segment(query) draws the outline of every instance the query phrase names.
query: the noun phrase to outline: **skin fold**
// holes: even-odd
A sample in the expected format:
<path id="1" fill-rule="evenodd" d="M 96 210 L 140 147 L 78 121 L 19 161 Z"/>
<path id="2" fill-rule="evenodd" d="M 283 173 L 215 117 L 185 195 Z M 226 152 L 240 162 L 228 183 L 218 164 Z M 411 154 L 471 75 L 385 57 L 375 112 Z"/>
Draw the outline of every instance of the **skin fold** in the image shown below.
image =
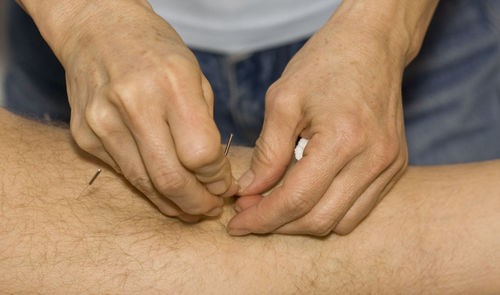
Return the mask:
<path id="1" fill-rule="evenodd" d="M 195 294 L 340 294 L 494 294 L 500 292 L 500 221 L 500 161 L 433 167 L 410 167 L 400 180 L 356 231 L 346 236 L 329 235 L 322 238 L 303 236 L 275 235 L 232 237 L 226 233 L 225 225 L 235 215 L 230 199 L 225 200 L 224 210 L 220 217 L 206 219 L 196 224 L 187 224 L 161 214 L 151 202 L 103 163 L 80 151 L 73 142 L 67 129 L 44 125 L 20 118 L 0 109 L 0 293 L 7 294 Z M 249 167 L 252 149 L 232 147 L 228 157 L 237 176 Z M 99 166 L 103 171 L 90 189 L 77 200 L 79 194 Z"/>

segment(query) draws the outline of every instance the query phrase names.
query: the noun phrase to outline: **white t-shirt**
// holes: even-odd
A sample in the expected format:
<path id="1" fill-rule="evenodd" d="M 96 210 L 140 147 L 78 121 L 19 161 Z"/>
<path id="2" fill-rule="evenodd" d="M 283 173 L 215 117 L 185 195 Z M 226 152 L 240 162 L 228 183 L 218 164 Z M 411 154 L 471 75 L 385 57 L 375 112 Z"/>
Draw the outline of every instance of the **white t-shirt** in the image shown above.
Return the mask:
<path id="1" fill-rule="evenodd" d="M 165 19 L 176 29 L 188 46 L 199 49 L 229 54 L 239 54 L 246 53 L 283 44 L 301 39 L 311 35 L 323 25 L 333 13 L 341 0 L 150 0 L 151 4 L 157 13 Z"/>

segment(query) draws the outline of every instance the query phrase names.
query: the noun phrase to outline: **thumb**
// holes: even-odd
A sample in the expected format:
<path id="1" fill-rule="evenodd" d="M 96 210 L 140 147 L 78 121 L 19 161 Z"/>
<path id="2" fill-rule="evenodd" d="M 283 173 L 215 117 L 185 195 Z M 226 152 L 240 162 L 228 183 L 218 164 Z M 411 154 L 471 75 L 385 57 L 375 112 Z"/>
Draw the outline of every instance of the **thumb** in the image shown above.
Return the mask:
<path id="1" fill-rule="evenodd" d="M 240 188 L 239 195 L 259 194 L 264 192 L 270 188 L 279 181 L 285 172 L 288 165 L 290 163 L 298 134 L 296 121 L 297 117 L 293 120 L 288 116 L 275 112 L 271 113 L 264 120 L 263 128 L 261 134 L 258 139 L 253 154 L 250 168 L 238 181 Z"/>

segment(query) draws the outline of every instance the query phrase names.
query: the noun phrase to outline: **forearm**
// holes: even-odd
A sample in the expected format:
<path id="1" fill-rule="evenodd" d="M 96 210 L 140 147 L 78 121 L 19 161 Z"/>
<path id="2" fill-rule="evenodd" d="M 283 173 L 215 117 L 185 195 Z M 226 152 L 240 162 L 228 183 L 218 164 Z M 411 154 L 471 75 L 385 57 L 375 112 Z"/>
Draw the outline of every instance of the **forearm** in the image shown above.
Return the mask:
<path id="1" fill-rule="evenodd" d="M 497 219 L 500 208 L 500 162 L 433 168 L 411 168 L 399 183 L 360 227 L 350 235 L 343 237 L 332 235 L 325 239 L 291 236 L 277 236 L 233 238 L 225 233 L 224 225 L 234 213 L 228 206 L 220 219 L 210 219 L 195 225 L 187 225 L 164 216 L 116 175 L 106 169 L 88 192 L 77 200 L 77 196 L 100 164 L 80 153 L 71 145 L 68 131 L 26 121 L 0 110 L 0 161 L 3 171 L 0 178 L 0 290 L 5 293 L 23 293 L 38 292 L 44 294 L 67 293 L 233 293 L 261 294 L 266 293 L 344 293 L 388 293 L 405 290 L 421 293 L 442 293 L 452 291 L 468 293 L 492 293 L 500 288 L 496 279 L 499 273 L 500 224 Z M 234 147 L 230 153 L 234 174 L 238 177 L 248 165 L 251 150 Z"/>
<path id="2" fill-rule="evenodd" d="M 365 42 L 371 39 L 376 38 L 383 42 L 394 55 L 400 55 L 406 65 L 418 54 L 431 19 L 439 0 L 426 0 L 420 1 L 406 0 L 402 1 L 398 0 L 387 0 L 379 1 L 365 0 L 361 1 L 357 0 L 344 0 L 325 27 L 331 27 L 332 29 L 340 24 L 349 26 L 362 37 L 366 37 Z"/>
<path id="3" fill-rule="evenodd" d="M 52 0 L 16 0 L 33 19 L 41 33 L 60 61 L 65 64 L 71 53 L 80 51 L 81 47 L 90 46 L 102 47 L 109 38 L 110 34 L 119 34 L 120 30 L 127 32 L 134 31 L 127 27 L 140 23 L 150 22 L 152 28 L 161 26 L 161 32 L 165 33 L 165 23 L 157 24 L 164 21 L 155 14 L 147 0 L 108 0 L 104 1 L 94 0 L 72 0 L 68 1 Z M 167 26 L 168 32 L 173 38 L 179 38 L 174 30 Z"/>

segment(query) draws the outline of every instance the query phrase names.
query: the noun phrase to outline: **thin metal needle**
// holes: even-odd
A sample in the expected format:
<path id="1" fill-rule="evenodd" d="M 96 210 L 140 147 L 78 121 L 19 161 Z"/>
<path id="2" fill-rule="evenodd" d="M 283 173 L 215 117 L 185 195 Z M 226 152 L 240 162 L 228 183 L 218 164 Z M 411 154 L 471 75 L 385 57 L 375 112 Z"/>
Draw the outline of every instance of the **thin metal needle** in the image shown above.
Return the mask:
<path id="1" fill-rule="evenodd" d="M 224 152 L 224 154 L 226 157 L 228 153 L 232 142 L 233 136 L 233 134 L 231 133 L 227 144 L 226 145 Z"/>
<path id="2" fill-rule="evenodd" d="M 93 183 L 100 174 L 103 171 L 99 168 L 95 174 L 89 182 L 88 184 L 89 186 L 93 184 Z"/>
<path id="3" fill-rule="evenodd" d="M 95 181 L 102 171 L 103 170 L 99 168 L 92 178 L 91 179 L 87 185 L 78 196 L 77 199 L 79 199 L 84 193 Z"/>

